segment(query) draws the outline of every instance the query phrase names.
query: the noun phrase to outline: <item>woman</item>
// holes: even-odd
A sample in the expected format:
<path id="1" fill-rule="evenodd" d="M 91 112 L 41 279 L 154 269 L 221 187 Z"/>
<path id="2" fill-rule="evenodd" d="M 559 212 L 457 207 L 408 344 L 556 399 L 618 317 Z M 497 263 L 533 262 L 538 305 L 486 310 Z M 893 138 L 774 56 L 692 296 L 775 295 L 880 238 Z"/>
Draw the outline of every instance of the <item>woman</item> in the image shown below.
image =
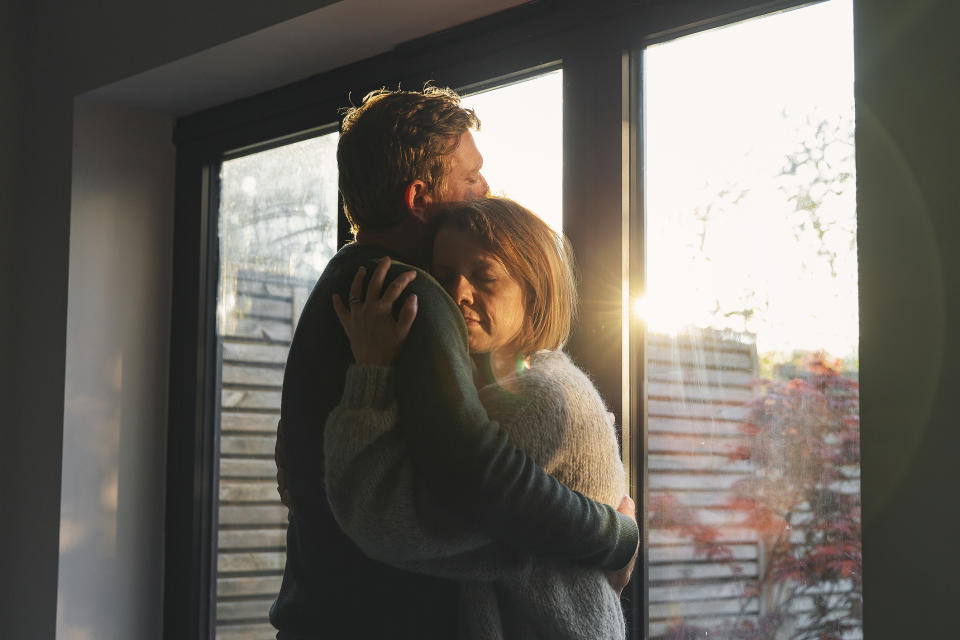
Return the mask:
<path id="1" fill-rule="evenodd" d="M 537 638 L 608 639 L 624 637 L 624 623 L 618 597 L 602 572 L 514 554 L 460 523 L 444 522 L 443 512 L 430 506 L 429 497 L 417 491 L 415 475 L 407 462 L 402 473 L 376 478 L 377 470 L 396 468 L 396 460 L 405 457 L 403 440 L 397 435 L 389 366 L 414 318 L 416 299 L 407 298 L 395 322 L 390 311 L 415 272 L 400 276 L 380 295 L 387 263 L 380 264 L 370 279 L 367 301 L 361 299 L 363 272 L 354 280 L 349 311 L 336 296 L 333 304 L 350 339 L 357 364 L 349 370 L 342 404 L 329 416 L 325 436 L 326 488 L 337 520 L 368 554 L 411 569 L 461 581 L 460 638 Z M 613 429 L 604 404 L 590 381 L 561 350 L 569 334 L 576 295 L 568 244 L 530 211 L 507 199 L 489 198 L 451 206 L 438 215 L 431 271 L 463 313 L 471 353 L 476 360 L 479 395 L 491 419 L 497 420 L 513 442 L 558 480 L 594 499 L 616 507 L 625 491 L 625 478 Z M 392 482 L 396 499 L 389 505 L 364 504 L 365 485 Z M 391 520 L 391 539 L 363 539 L 372 518 L 382 530 L 383 517 Z"/>

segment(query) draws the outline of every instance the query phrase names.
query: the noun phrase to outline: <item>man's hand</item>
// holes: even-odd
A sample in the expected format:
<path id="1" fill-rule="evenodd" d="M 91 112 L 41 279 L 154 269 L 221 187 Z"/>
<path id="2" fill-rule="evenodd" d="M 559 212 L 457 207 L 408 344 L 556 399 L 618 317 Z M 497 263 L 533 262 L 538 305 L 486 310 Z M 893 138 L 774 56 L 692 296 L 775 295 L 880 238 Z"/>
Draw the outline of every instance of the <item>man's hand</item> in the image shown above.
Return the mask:
<path id="1" fill-rule="evenodd" d="M 630 580 L 633 572 L 638 555 L 639 549 L 639 544 L 628 564 L 620 570 L 607 572 L 608 580 L 619 596 Z M 633 500 L 628 496 L 624 496 L 619 505 L 617 511 L 629 516 L 636 521 L 635 504 Z"/>

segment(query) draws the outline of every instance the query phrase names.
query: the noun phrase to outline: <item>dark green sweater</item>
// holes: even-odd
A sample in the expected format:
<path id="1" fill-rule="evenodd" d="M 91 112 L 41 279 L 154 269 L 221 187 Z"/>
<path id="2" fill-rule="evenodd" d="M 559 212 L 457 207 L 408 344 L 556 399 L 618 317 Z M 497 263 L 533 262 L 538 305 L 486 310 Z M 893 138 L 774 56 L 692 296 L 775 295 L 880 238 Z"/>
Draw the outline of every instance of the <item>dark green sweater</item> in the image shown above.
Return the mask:
<path id="1" fill-rule="evenodd" d="M 371 272 L 374 261 L 388 253 L 379 247 L 354 245 L 343 248 L 329 263 L 306 304 L 295 333 L 285 371 L 281 411 L 281 448 L 291 509 L 287 540 L 287 559 L 281 591 L 271 611 L 271 622 L 282 632 L 279 638 L 449 638 L 454 636 L 457 590 L 448 581 L 399 570 L 366 558 L 340 530 L 331 513 L 323 488 L 323 428 L 328 414 L 340 401 L 352 352 L 331 304 L 333 292 L 345 299 L 356 269 L 364 263 Z M 632 520 L 561 485 L 506 439 L 504 431 L 487 417 L 474 386 L 463 319 L 453 302 L 433 279 L 422 271 L 406 291 L 418 295 L 418 316 L 395 364 L 401 429 L 423 486 L 458 516 L 472 519 L 491 537 L 523 551 L 606 569 L 618 569 L 628 562 L 637 544 L 638 530 Z M 394 265 L 388 280 L 410 267 Z"/>

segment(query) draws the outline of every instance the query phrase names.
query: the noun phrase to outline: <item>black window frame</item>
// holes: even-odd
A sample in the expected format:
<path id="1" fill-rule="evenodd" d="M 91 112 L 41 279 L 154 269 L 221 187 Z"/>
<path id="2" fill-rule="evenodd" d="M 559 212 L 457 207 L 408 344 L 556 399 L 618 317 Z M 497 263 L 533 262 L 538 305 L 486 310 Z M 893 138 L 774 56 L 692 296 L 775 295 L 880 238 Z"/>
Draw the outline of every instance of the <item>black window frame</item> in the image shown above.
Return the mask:
<path id="1" fill-rule="evenodd" d="M 403 44 L 391 51 L 268 92 L 182 117 L 175 124 L 176 177 L 167 464 L 164 639 L 205 640 L 212 638 L 215 609 L 217 469 L 216 382 L 216 334 L 218 167 L 223 160 L 322 133 L 339 125 L 339 108 L 378 87 L 420 88 L 428 81 L 470 92 L 559 67 L 563 67 L 563 195 L 564 229 L 576 253 L 582 277 L 583 306 L 567 350 L 588 371 L 624 429 L 624 452 L 640 514 L 644 513 L 644 385 L 626 381 L 643 381 L 643 337 L 640 326 L 630 326 L 629 345 L 624 345 L 621 281 L 627 274 L 633 295 L 643 283 L 642 50 L 648 45 L 725 24 L 813 3 L 794 0 L 610 0 L 599 4 L 569 0 L 539 0 Z M 638 562 L 638 572 L 624 598 L 633 638 L 641 638 L 646 628 L 646 562 Z M 341 205 L 338 226 L 338 247 L 350 238 Z"/>

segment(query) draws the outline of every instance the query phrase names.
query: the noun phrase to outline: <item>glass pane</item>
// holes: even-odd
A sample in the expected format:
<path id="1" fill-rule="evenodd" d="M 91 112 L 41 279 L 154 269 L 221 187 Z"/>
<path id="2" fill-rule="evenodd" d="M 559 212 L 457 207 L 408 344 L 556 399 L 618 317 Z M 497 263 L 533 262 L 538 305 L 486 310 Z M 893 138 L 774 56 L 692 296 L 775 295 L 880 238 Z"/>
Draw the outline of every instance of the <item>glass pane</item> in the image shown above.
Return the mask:
<path id="1" fill-rule="evenodd" d="M 462 105 L 475 110 L 481 121 L 481 129 L 473 135 L 484 158 L 483 173 L 493 194 L 510 197 L 536 213 L 557 231 L 562 231 L 562 70 L 557 69 L 522 81 L 464 97 Z"/>
<path id="2" fill-rule="evenodd" d="M 295 324 L 312 286 L 336 250 L 338 204 L 336 150 L 338 134 L 333 133 L 224 162 L 222 166 L 219 220 L 220 266 L 218 320 L 220 403 L 217 599 L 216 620 L 217 637 L 273 638 L 276 632 L 267 621 L 269 608 L 279 589 L 284 563 L 287 511 L 278 499 L 273 458 L 283 369 Z"/>
<path id="3" fill-rule="evenodd" d="M 858 329 L 854 141 L 852 12 L 850 0 L 834 0 L 649 47 L 644 53 L 645 139 L 646 293 L 634 309 L 646 321 L 648 599 L 651 638 L 862 638 L 859 473 Z"/>

